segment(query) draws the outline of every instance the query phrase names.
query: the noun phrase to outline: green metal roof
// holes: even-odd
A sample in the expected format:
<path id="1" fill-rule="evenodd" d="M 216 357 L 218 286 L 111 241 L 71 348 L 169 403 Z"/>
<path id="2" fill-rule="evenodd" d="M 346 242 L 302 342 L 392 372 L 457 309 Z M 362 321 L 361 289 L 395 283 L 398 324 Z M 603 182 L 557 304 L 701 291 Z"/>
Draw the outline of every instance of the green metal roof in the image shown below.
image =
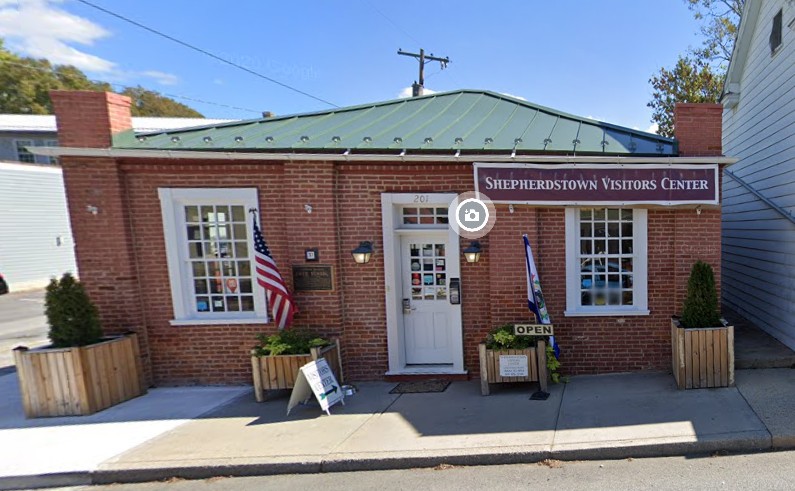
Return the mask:
<path id="1" fill-rule="evenodd" d="M 394 100 L 316 112 L 141 134 L 123 133 L 114 138 L 114 148 L 136 149 L 313 153 L 339 153 L 349 150 L 354 153 L 406 152 L 411 153 L 446 153 L 459 151 L 463 154 L 493 153 L 550 154 L 641 155 L 674 156 L 678 153 L 676 141 L 656 135 L 568 114 L 490 91 L 461 90 L 411 98 Z"/>

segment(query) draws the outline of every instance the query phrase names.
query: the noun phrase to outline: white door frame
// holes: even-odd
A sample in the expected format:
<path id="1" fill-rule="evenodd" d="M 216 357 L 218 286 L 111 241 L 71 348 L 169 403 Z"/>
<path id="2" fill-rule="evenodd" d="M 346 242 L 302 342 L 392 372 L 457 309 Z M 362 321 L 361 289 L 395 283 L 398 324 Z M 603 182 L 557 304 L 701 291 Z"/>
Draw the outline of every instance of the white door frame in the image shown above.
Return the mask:
<path id="1" fill-rule="evenodd" d="M 448 278 L 460 278 L 460 243 L 458 234 L 448 225 L 425 226 L 403 225 L 400 210 L 403 206 L 424 206 L 447 207 L 458 197 L 453 193 L 382 193 L 381 200 L 385 279 L 385 295 L 387 330 L 389 369 L 386 375 L 434 373 L 439 374 L 467 374 L 464 365 L 463 328 L 460 304 L 452 309 L 451 320 L 454 326 L 452 334 L 453 354 L 453 366 L 407 366 L 405 360 L 405 347 L 402 304 L 397 299 L 402 296 L 401 237 L 408 234 L 420 234 L 432 231 L 448 230 Z"/>

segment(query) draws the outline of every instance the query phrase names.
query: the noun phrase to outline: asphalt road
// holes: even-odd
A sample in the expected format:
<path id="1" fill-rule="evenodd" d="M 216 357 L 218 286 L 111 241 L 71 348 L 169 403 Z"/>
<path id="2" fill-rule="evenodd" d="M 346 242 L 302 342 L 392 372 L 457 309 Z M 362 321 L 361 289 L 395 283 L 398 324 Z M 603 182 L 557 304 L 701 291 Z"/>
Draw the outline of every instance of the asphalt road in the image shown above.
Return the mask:
<path id="1" fill-rule="evenodd" d="M 47 344 L 47 336 L 48 326 L 43 313 L 44 305 L 44 290 L 28 292 L 11 293 L 0 296 L 0 375 L 14 364 L 13 360 L 12 349 L 20 345 L 31 347 Z"/>
<path id="2" fill-rule="evenodd" d="M 156 490 L 179 491 L 219 491 L 234 490 L 238 491 L 307 489 L 338 490 L 432 490 L 493 489 L 574 490 L 593 490 L 630 491 L 651 489 L 658 490 L 792 490 L 795 485 L 795 451 L 741 455 L 686 458 L 676 457 L 611 461 L 564 462 L 553 461 L 537 464 L 471 467 L 445 467 L 433 470 L 425 469 L 273 476 L 269 477 L 217 478 L 200 481 L 173 480 L 168 482 L 69 488 L 84 491 L 151 491 Z"/>

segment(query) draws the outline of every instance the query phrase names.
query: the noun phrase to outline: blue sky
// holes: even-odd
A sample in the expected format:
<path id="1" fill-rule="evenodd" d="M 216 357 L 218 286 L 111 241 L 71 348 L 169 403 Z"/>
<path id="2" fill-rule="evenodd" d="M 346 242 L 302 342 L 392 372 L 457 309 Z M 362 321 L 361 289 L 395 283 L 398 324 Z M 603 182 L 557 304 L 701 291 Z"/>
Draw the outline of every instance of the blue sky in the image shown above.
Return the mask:
<path id="1" fill-rule="evenodd" d="M 417 78 L 417 61 L 396 54 L 397 48 L 416 52 L 422 47 L 438 56 L 450 56 L 451 64 L 441 72 L 438 63 L 426 66 L 426 87 L 431 90 L 486 89 L 510 94 L 563 111 L 644 130 L 650 128 L 650 77 L 662 66 L 672 66 L 679 54 L 700 43 L 697 23 L 682 0 L 582 0 L 478 2 L 463 0 L 453 2 L 352 0 L 346 1 L 286 1 L 90 0 L 96 4 L 222 56 L 282 82 L 342 106 L 395 98 Z M 126 84 L 140 84 L 158 91 L 244 108 L 248 111 L 184 101 L 209 117 L 250 118 L 265 110 L 283 114 L 325 109 L 329 106 L 203 56 L 73 0 L 0 0 L 0 34 L 14 52 L 76 64 L 95 78 Z"/>

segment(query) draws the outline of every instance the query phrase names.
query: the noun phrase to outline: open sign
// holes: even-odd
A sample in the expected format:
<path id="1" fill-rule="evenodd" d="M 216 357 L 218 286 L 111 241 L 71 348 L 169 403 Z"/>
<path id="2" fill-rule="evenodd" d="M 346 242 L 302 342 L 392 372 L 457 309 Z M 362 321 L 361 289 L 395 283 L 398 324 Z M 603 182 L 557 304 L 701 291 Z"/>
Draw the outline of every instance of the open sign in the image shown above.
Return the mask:
<path id="1" fill-rule="evenodd" d="M 554 335 L 554 330 L 552 324 L 514 324 L 514 335 L 540 336 L 545 336 Z"/>

